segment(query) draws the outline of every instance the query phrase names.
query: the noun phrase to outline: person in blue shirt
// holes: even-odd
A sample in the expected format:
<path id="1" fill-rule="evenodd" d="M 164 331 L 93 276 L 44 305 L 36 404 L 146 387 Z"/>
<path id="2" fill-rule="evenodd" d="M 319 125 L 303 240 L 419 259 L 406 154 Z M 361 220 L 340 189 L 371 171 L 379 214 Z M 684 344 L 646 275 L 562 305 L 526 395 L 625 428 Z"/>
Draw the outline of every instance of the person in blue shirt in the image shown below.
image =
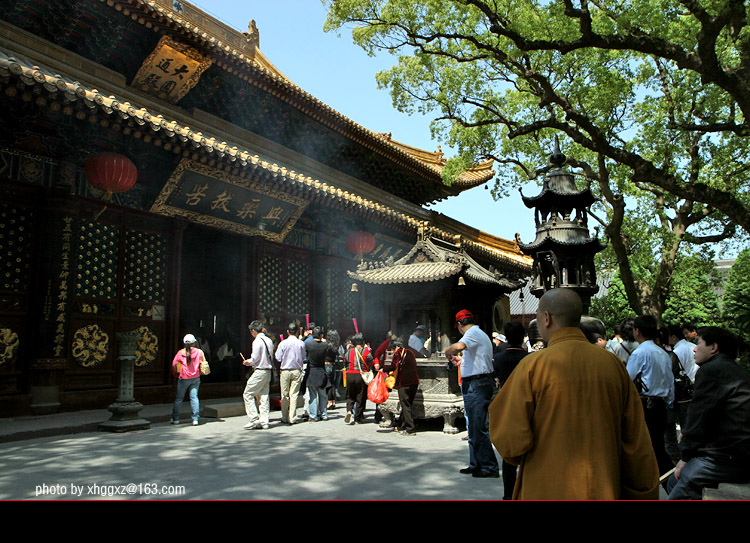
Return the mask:
<path id="1" fill-rule="evenodd" d="M 658 346 L 654 341 L 658 333 L 658 325 L 654 316 L 644 315 L 635 319 L 633 325 L 633 336 L 639 344 L 627 360 L 627 371 L 635 383 L 641 398 L 646 422 L 659 466 L 660 474 L 664 474 L 675 467 L 665 449 L 664 436 L 667 424 L 667 410 L 674 400 L 674 379 L 670 357 L 665 350 Z"/>
<path id="2" fill-rule="evenodd" d="M 459 365 L 457 355 L 462 352 L 459 370 L 461 377 L 461 387 L 464 403 L 464 409 L 469 439 L 469 466 L 460 470 L 461 473 L 470 474 L 474 477 L 499 477 L 499 467 L 489 435 L 488 420 L 488 410 L 494 391 L 493 345 L 489 337 L 475 322 L 473 314 L 467 310 L 461 310 L 455 315 L 456 326 L 462 335 L 460 340 L 446 348 L 445 355 L 455 365 Z"/>
<path id="3" fill-rule="evenodd" d="M 420 356 L 427 357 L 431 356 L 425 347 L 425 343 L 427 339 L 427 328 L 423 325 L 418 325 L 408 340 L 408 346 L 417 352 Z"/>

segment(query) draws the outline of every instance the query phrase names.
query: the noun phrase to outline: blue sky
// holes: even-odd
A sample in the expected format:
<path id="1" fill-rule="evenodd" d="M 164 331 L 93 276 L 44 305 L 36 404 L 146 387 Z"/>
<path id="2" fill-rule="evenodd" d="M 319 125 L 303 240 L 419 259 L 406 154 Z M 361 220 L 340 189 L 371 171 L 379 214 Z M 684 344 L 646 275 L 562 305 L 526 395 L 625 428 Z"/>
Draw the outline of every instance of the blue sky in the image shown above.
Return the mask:
<path id="1" fill-rule="evenodd" d="M 390 132 L 396 141 L 434 152 L 440 142 L 432 141 L 429 129 L 430 119 L 422 116 L 402 114 L 393 107 L 388 91 L 377 89 L 375 74 L 395 63 L 395 57 L 386 53 L 374 58 L 369 57 L 362 49 L 352 43 L 350 32 L 343 29 L 340 36 L 322 31 L 327 10 L 319 0 L 196 0 L 192 4 L 239 31 L 246 31 L 250 20 L 255 19 L 260 37 L 260 50 L 286 76 L 311 95 L 367 129 L 379 132 Z M 535 233 L 533 212 L 524 206 L 518 193 L 513 193 L 506 199 L 496 202 L 484 187 L 477 187 L 458 196 L 434 205 L 432 209 L 478 229 L 503 238 L 513 239 L 517 232 L 525 242 L 533 241 Z M 536 195 L 538 188 L 524 189 L 525 196 Z M 452 150 L 442 145 L 443 152 L 450 158 Z"/>

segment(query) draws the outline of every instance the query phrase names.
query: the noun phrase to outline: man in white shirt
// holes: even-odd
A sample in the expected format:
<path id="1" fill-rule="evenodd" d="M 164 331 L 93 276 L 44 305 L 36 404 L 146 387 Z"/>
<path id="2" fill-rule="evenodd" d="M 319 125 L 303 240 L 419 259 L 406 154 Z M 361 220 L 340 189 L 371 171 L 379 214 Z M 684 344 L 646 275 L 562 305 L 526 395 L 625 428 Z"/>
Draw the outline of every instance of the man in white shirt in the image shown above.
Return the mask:
<path id="1" fill-rule="evenodd" d="M 694 350 L 695 344 L 689 341 L 682 336 L 682 330 L 677 326 L 669 326 L 670 342 L 672 346 L 672 350 L 678 357 L 683 372 L 689 377 L 691 382 L 695 382 L 695 374 L 699 368 L 694 361 Z"/>
<path id="2" fill-rule="evenodd" d="M 461 373 L 461 386 L 464 403 L 464 408 L 469 438 L 469 466 L 460 470 L 461 473 L 470 474 L 474 477 L 495 478 L 499 477 L 499 467 L 489 435 L 488 420 L 488 410 L 494 391 L 494 373 L 492 343 L 488 335 L 475 323 L 473 314 L 467 310 L 460 310 L 455 317 L 456 327 L 462 336 L 460 340 L 446 348 L 445 354 L 453 364 L 458 365 L 455 356 L 461 353 L 463 354 L 459 369 Z"/>
<path id="3" fill-rule="evenodd" d="M 677 434 L 676 423 L 682 428 L 686 422 L 688 407 L 692 398 L 692 387 L 698 367 L 694 361 L 694 344 L 685 339 L 682 327 L 678 325 L 669 325 L 668 330 L 668 341 L 672 349 L 671 353 L 675 383 L 675 400 L 667 412 L 667 428 L 665 434 L 665 445 L 667 452 L 675 462 L 679 460 L 679 448 L 677 440 Z"/>
<path id="4" fill-rule="evenodd" d="M 630 318 L 623 320 L 620 326 L 621 336 L 621 341 L 611 344 L 612 352 L 627 364 L 629 357 L 639 345 L 639 344 L 634 335 L 633 329 L 634 325 L 634 319 Z"/>
<path id="5" fill-rule="evenodd" d="M 273 342 L 264 333 L 263 323 L 256 319 L 248 327 L 253 338 L 251 358 L 242 361 L 244 366 L 251 366 L 255 369 L 247 382 L 243 395 L 247 415 L 250 420 L 243 428 L 249 429 L 267 429 L 269 425 L 270 403 L 269 399 L 270 385 L 272 374 L 272 362 Z M 256 396 L 260 396 L 260 414 L 256 403 Z"/>
<path id="6" fill-rule="evenodd" d="M 613 337 L 607 341 L 606 350 L 615 353 L 615 346 L 623 341 L 621 335 L 621 331 L 622 327 L 621 324 L 616 324 L 613 328 Z"/>
<path id="7" fill-rule="evenodd" d="M 681 325 L 684 338 L 689 342 L 697 346 L 699 339 L 698 329 L 695 324 L 689 323 L 685 323 Z"/>
<path id="8" fill-rule="evenodd" d="M 305 343 L 298 337 L 299 331 L 298 325 L 292 321 L 287 327 L 287 337 L 279 343 L 275 356 L 280 364 L 281 421 L 285 424 L 293 424 L 297 422 L 297 400 L 304 376 L 303 369 L 306 353 Z"/>
<path id="9" fill-rule="evenodd" d="M 420 354 L 424 357 L 430 357 L 429 353 L 425 348 L 425 344 L 427 337 L 427 330 L 426 326 L 422 325 L 418 325 L 412 334 L 409 338 L 408 345 L 410 347 Z"/>

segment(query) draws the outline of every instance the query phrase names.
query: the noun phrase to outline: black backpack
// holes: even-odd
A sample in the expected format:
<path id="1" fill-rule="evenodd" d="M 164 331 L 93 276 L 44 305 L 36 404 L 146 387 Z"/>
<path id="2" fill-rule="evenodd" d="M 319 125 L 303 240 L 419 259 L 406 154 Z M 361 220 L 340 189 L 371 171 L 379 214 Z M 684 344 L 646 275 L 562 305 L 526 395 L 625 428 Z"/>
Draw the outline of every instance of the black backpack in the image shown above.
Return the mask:
<path id="1" fill-rule="evenodd" d="M 681 364 L 679 359 L 675 353 L 671 351 L 670 356 L 672 363 L 672 370 L 674 377 L 674 381 L 675 401 L 680 402 L 691 401 L 693 394 L 693 384 L 685 372 Z"/>

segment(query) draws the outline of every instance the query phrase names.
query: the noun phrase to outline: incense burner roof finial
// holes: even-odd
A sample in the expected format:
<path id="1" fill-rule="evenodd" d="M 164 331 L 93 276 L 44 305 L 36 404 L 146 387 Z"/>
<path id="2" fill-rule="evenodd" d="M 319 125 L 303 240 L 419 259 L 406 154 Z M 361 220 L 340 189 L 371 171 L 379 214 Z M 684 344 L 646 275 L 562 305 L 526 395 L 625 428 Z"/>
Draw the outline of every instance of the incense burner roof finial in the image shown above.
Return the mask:
<path id="1" fill-rule="evenodd" d="M 555 166 L 559 167 L 563 166 L 565 162 L 567 157 L 561 152 L 560 148 L 558 135 L 554 135 L 554 147 L 552 155 L 550 157 L 550 162 Z"/>

